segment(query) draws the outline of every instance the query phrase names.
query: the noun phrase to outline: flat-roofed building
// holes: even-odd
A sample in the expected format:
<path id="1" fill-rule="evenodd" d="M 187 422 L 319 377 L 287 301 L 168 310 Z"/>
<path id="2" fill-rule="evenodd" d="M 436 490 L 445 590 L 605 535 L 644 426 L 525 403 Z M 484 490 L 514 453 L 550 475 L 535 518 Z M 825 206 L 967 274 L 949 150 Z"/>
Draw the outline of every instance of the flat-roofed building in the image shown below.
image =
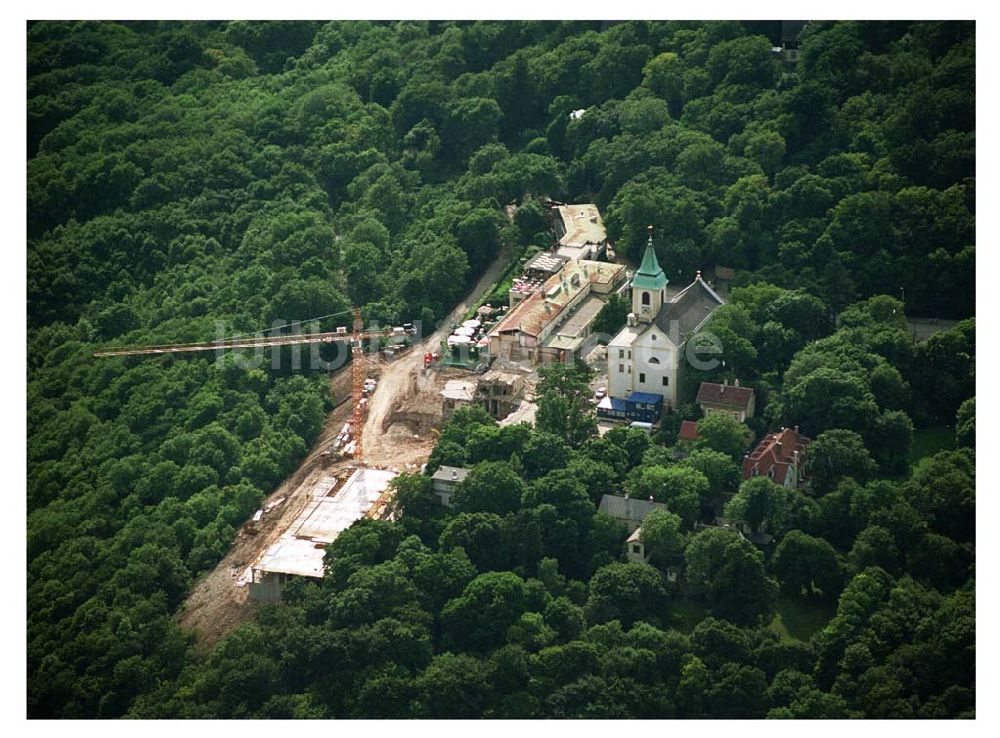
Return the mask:
<path id="1" fill-rule="evenodd" d="M 283 589 L 288 582 L 297 577 L 322 579 L 324 572 L 324 558 L 327 546 L 344 530 L 367 513 L 397 475 L 393 471 L 361 468 L 356 470 L 341 485 L 336 474 L 324 474 L 314 483 L 306 506 L 276 542 L 267 548 L 251 566 L 251 577 L 249 583 L 249 599 L 257 601 L 275 602 L 280 600 Z"/>
<path id="2" fill-rule="evenodd" d="M 554 208 L 555 212 L 554 224 L 556 230 L 557 246 L 556 253 L 574 259 L 597 259 L 605 253 L 607 242 L 607 235 L 600 212 L 595 203 L 559 205 Z"/>
<path id="3" fill-rule="evenodd" d="M 447 381 L 444 388 L 441 392 L 442 402 L 442 420 L 447 422 L 458 408 L 471 405 L 475 400 L 477 382 L 471 381 L 454 379 Z"/>
<path id="4" fill-rule="evenodd" d="M 469 474 L 469 469 L 460 467 L 455 467 L 442 465 L 437 470 L 432 477 L 433 487 L 434 492 L 438 497 L 442 505 L 446 507 L 452 507 L 451 498 L 460 482 Z"/>
<path id="5" fill-rule="evenodd" d="M 605 305 L 605 301 L 595 295 L 591 294 L 579 306 L 573 313 L 547 340 L 541 348 L 539 355 L 539 363 L 545 363 L 568 360 L 574 356 L 582 356 L 587 352 L 580 350 L 591 347 L 587 340 L 592 335 L 591 327 L 595 319 Z"/>

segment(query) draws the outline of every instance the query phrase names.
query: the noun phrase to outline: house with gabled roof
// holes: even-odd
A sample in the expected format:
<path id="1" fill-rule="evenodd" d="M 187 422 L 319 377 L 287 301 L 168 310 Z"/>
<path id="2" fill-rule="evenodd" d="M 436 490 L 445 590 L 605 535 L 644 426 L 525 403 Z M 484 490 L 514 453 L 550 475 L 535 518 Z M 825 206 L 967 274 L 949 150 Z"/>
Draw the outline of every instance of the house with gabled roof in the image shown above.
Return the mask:
<path id="1" fill-rule="evenodd" d="M 742 478 L 746 480 L 758 477 L 764 477 L 791 490 L 802 483 L 807 471 L 807 450 L 811 440 L 798 432 L 798 427 L 793 428 L 783 428 L 778 432 L 768 434 L 751 453 L 745 456 L 742 465 Z"/>
<path id="2" fill-rule="evenodd" d="M 721 413 L 732 417 L 741 422 L 745 422 L 747 418 L 753 417 L 755 409 L 755 393 L 753 388 L 741 387 L 738 379 L 731 385 L 726 379 L 722 384 L 707 382 L 701 382 L 696 398 L 696 402 L 706 417 L 712 414 Z"/>
<path id="3" fill-rule="evenodd" d="M 695 421 L 689 420 L 683 420 L 680 426 L 677 439 L 680 443 L 681 441 L 691 443 L 697 442 L 700 438 L 697 429 L 697 425 Z"/>
<path id="4" fill-rule="evenodd" d="M 652 499 L 647 500 L 623 495 L 603 494 L 598 507 L 599 512 L 604 513 L 625 524 L 630 535 L 641 526 L 643 520 L 650 511 L 657 509 L 666 511 L 670 510 L 665 504 L 656 502 Z"/>

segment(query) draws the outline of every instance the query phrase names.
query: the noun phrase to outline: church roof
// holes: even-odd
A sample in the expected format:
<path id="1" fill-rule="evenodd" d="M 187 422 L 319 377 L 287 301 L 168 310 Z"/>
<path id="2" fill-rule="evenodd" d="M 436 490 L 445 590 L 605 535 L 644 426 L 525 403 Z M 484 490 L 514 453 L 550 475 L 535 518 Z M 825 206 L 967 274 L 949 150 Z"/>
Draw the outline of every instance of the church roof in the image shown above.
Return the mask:
<path id="1" fill-rule="evenodd" d="M 632 281 L 632 288 L 659 290 L 668 284 L 668 280 L 658 262 L 652 242 L 652 236 L 650 236 L 639 268 Z"/>
<path id="2" fill-rule="evenodd" d="M 655 323 L 677 345 L 699 329 L 715 309 L 724 304 L 723 299 L 702 280 L 700 274 L 696 279 L 669 302 L 664 304 L 655 318 Z"/>

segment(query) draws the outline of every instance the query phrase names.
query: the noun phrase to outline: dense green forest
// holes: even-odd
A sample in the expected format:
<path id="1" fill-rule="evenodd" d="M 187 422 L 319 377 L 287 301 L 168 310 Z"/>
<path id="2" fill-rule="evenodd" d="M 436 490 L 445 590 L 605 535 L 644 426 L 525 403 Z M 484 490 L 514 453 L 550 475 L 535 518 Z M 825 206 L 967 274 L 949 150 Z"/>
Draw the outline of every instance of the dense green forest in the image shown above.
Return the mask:
<path id="1" fill-rule="evenodd" d="M 214 22 L 88 22 L 29 23 L 27 68 L 28 374 L 28 715 L 34 717 L 971 717 L 975 707 L 975 26 L 948 22 L 812 22 L 802 31 L 796 64 L 772 52 L 781 24 L 760 22 Z M 481 411 L 462 410 L 445 426 L 428 465 L 471 466 L 451 511 L 437 505 L 427 475 L 398 478 L 396 522 L 361 521 L 333 542 L 323 585 L 301 583 L 209 650 L 171 619 L 193 582 L 224 556 L 238 527 L 307 453 L 331 405 L 326 374 L 265 366 L 247 371 L 231 357 L 91 358 L 98 346 L 215 339 L 219 320 L 236 333 L 358 307 L 373 321 L 440 320 L 500 252 L 517 255 L 552 242 L 542 197 L 598 203 L 618 250 L 635 259 L 652 222 L 660 262 L 674 284 L 719 264 L 737 269 L 730 299 L 708 325 L 725 347 L 725 365 L 685 380 L 737 378 L 757 389 L 759 415 L 746 425 L 700 418 L 698 448 L 682 452 L 674 442 L 681 419 L 699 419 L 691 404 L 667 415 L 657 437 L 620 428 L 598 439 L 582 367 L 558 364 L 543 377 L 537 426 L 500 427 Z M 810 495 L 756 479 L 740 485 L 739 460 L 753 435 L 795 424 L 813 439 Z M 624 527 L 595 509 L 605 492 L 625 492 L 667 503 L 642 529 L 651 564 L 624 563 Z M 723 496 L 728 520 L 775 537 L 760 548 L 732 529 L 698 527 L 702 506 Z M 903 314 L 960 322 L 915 344 Z M 918 439 L 933 432 L 949 441 L 921 455 Z"/>

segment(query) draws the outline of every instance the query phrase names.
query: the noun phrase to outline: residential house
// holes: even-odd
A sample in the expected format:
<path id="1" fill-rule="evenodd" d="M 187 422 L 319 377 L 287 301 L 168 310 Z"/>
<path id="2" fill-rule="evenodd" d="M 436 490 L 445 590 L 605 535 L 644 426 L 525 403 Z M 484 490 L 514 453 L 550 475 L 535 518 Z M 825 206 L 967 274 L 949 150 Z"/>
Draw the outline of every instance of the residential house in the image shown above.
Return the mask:
<path id="1" fill-rule="evenodd" d="M 598 510 L 622 522 L 627 526 L 629 534 L 633 533 L 640 527 L 643 520 L 648 513 L 655 509 L 668 510 L 667 506 L 662 503 L 658 503 L 652 500 L 644 500 L 631 497 L 627 495 L 622 496 L 605 494 L 601 499 Z"/>
<path id="2" fill-rule="evenodd" d="M 744 457 L 742 468 L 742 479 L 747 480 L 758 476 L 765 477 L 786 488 L 793 489 L 801 484 L 807 472 L 807 449 L 812 440 L 798 433 L 798 427 L 793 428 L 782 428 L 779 432 L 768 434 L 752 452 Z"/>
<path id="3" fill-rule="evenodd" d="M 447 381 L 444 388 L 441 392 L 442 400 L 442 415 L 444 423 L 450 418 L 458 408 L 470 405 L 475 401 L 476 382 L 455 379 Z"/>
<path id="4" fill-rule="evenodd" d="M 432 476 L 433 488 L 434 492 L 445 507 L 452 507 L 451 498 L 460 482 L 468 475 L 469 469 L 458 467 L 446 466 L 442 465 Z"/>
<path id="5" fill-rule="evenodd" d="M 696 402 L 701 408 L 706 417 L 712 414 L 719 413 L 726 414 L 741 422 L 745 422 L 747 418 L 753 417 L 755 409 L 755 393 L 753 388 L 741 387 L 738 378 L 732 386 L 726 379 L 723 384 L 707 382 L 702 382 L 697 393 Z"/>
<path id="6" fill-rule="evenodd" d="M 644 544 L 641 538 L 641 525 L 626 539 L 626 556 L 629 561 L 637 563 L 649 563 L 649 555 L 646 551 Z"/>
<path id="7" fill-rule="evenodd" d="M 680 441 L 692 443 L 700 440 L 697 430 L 697 425 L 695 421 L 687 420 L 683 420 L 678 433 L 677 441 L 682 442 Z"/>
<path id="8" fill-rule="evenodd" d="M 635 563 L 643 563 L 648 564 L 650 559 L 650 554 L 647 550 L 641 537 L 642 529 L 641 524 L 628 538 L 626 542 L 626 557 L 628 561 Z M 677 582 L 681 568 L 675 565 L 666 568 L 665 572 L 667 581 L 672 584 Z"/>

